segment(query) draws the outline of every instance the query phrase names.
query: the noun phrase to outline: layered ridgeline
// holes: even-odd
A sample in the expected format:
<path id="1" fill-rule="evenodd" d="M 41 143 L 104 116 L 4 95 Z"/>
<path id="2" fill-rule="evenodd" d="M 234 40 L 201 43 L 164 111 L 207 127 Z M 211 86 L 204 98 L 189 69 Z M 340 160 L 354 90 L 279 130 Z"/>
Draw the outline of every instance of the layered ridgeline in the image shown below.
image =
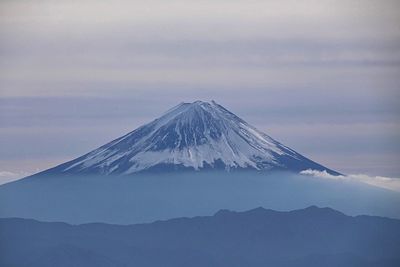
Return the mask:
<path id="1" fill-rule="evenodd" d="M 133 131 L 78 158 L 42 172 L 38 175 L 48 174 L 93 175 L 101 174 L 108 175 L 127 175 L 140 172 L 147 172 L 179 170 L 221 169 L 226 171 L 235 170 L 257 170 L 261 171 L 280 170 L 297 172 L 308 169 L 325 170 L 331 174 L 337 175 L 338 173 L 316 163 L 278 142 L 249 124 L 214 101 L 208 102 L 197 101 L 192 103 L 181 103 L 153 121 L 140 127 Z"/>
<path id="2" fill-rule="evenodd" d="M 236 266 L 262 267 L 266 266 L 283 267 L 365 267 L 400 266 L 400 220 L 377 217 L 363 216 L 351 217 L 329 208 L 310 207 L 305 209 L 288 212 L 280 212 L 258 208 L 243 212 L 235 212 L 222 210 L 211 216 L 188 218 L 180 218 L 148 224 L 141 224 L 125 226 L 120 225 L 98 224 L 71 225 L 63 223 L 48 223 L 16 218 L 0 219 L 0 266 L 26 266 L 35 267 L 74 266 L 118 267 L 127 266 L 166 267 L 190 266 L 194 267 L 211 266 L 227 267 Z"/>

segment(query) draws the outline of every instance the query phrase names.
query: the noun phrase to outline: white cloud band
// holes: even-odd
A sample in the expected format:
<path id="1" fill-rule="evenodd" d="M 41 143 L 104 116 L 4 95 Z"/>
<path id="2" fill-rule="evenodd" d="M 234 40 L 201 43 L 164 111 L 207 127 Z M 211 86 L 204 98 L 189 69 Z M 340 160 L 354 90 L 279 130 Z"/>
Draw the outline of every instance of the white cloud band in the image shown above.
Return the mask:
<path id="1" fill-rule="evenodd" d="M 300 172 L 301 175 L 305 175 L 320 178 L 329 179 L 342 180 L 355 181 L 365 183 L 374 186 L 394 191 L 400 192 L 400 178 L 394 178 L 379 176 L 371 176 L 364 174 L 352 174 L 344 176 L 345 175 L 339 175 L 337 176 L 329 174 L 326 170 L 323 171 L 308 169 Z"/>

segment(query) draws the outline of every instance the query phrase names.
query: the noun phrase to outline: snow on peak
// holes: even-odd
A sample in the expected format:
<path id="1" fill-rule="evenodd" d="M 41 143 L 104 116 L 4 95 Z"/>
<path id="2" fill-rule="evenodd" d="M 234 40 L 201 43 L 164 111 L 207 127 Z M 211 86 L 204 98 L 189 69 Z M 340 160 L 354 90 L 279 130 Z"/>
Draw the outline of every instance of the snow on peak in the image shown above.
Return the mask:
<path id="1" fill-rule="evenodd" d="M 129 174 L 142 171 L 173 169 L 192 169 L 197 170 L 205 168 L 221 168 L 226 170 L 237 169 L 252 169 L 259 170 L 280 169 L 297 171 L 309 167 L 319 170 L 323 167 L 309 160 L 260 131 L 215 102 L 196 101 L 191 103 L 183 102 L 169 110 L 160 117 L 113 141 L 81 157 L 56 167 L 50 170 L 68 173 Z"/>

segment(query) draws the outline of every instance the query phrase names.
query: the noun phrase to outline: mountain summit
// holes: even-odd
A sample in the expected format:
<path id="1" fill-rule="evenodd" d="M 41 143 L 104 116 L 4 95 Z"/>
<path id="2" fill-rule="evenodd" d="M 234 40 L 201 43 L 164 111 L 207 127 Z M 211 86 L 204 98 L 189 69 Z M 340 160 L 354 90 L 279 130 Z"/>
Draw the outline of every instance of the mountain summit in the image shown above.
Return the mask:
<path id="1" fill-rule="evenodd" d="M 297 172 L 307 169 L 325 170 L 332 174 L 339 174 L 308 159 L 291 149 L 278 142 L 249 124 L 214 101 L 209 102 L 197 101 L 192 103 L 182 103 L 169 110 L 162 116 L 113 141 L 78 158 L 43 172 L 40 174 L 110 174 L 123 175 L 147 171 L 195 170 L 210 169 L 234 170 L 249 169 L 262 171 L 267 170 L 284 170 Z"/>

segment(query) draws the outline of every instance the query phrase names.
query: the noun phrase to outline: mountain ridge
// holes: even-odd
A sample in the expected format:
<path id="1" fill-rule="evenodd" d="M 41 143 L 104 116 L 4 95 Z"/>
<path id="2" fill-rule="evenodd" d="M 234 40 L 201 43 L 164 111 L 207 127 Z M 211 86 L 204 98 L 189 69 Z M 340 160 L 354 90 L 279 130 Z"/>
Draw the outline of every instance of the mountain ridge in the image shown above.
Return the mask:
<path id="1" fill-rule="evenodd" d="M 340 266 L 352 267 L 357 266 L 397 266 L 400 262 L 399 254 L 400 248 L 400 220 L 371 216 L 348 216 L 338 211 L 328 208 L 319 208 L 314 206 L 299 210 L 281 211 L 258 208 L 241 212 L 217 213 L 212 216 L 203 216 L 188 218 L 178 218 L 145 224 L 119 225 L 95 223 L 72 225 L 64 223 L 42 222 L 28 219 L 8 218 L 0 219 L 0 265 L 9 266 L 61 266 L 100 266 L 142 266 L 222 266 L 277 266 L 281 267 Z"/>
<path id="2" fill-rule="evenodd" d="M 360 219 L 364 218 L 378 220 L 389 220 L 400 224 L 400 219 L 393 218 L 385 216 L 371 215 L 359 214 L 361 215 L 348 215 L 342 212 L 332 208 L 313 205 L 304 208 L 289 210 L 277 210 L 263 207 L 263 206 L 241 211 L 237 211 L 230 209 L 221 209 L 211 215 L 193 216 L 184 216 L 167 219 L 157 220 L 151 222 L 123 224 L 101 222 L 71 223 L 60 221 L 44 221 L 31 218 L 9 217 L 0 217 L 0 221 L 16 221 L 49 224 L 62 225 L 75 227 L 93 225 L 116 226 L 126 227 L 135 226 L 143 226 L 148 225 L 168 223 L 181 220 L 191 220 L 222 217 L 232 216 L 255 216 L 264 215 L 268 216 L 272 215 L 285 216 L 298 216 L 302 214 L 309 216 L 314 215 L 320 216 L 323 215 L 347 218 Z"/>

